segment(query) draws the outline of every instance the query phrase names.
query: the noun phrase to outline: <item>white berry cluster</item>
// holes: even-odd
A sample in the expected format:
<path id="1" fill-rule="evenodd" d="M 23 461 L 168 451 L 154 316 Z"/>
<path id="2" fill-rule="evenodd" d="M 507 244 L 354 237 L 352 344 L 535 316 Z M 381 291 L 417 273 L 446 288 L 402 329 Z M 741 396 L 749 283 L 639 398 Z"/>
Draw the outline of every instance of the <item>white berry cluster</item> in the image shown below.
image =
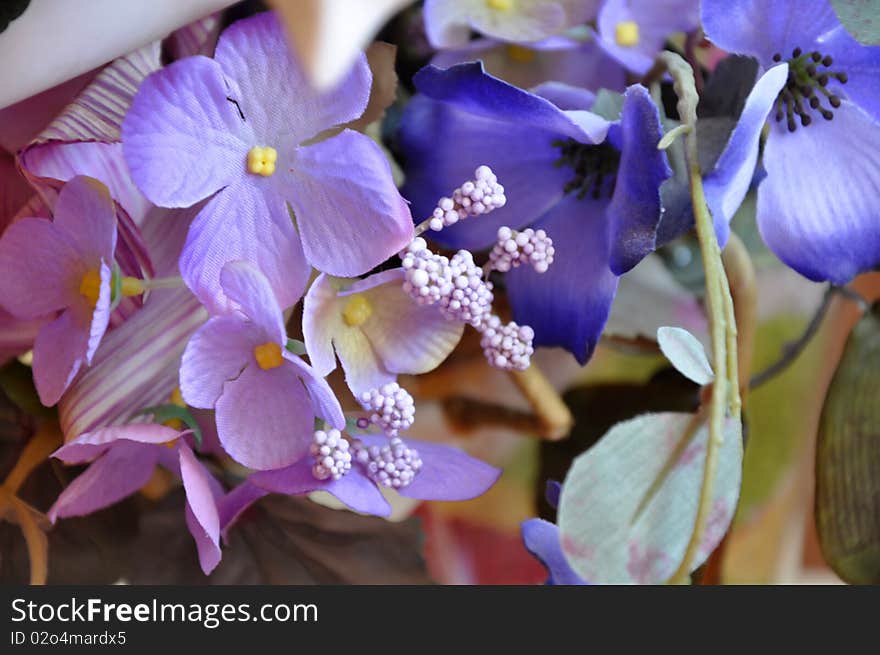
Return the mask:
<path id="1" fill-rule="evenodd" d="M 412 396 L 395 382 L 390 382 L 379 388 L 375 388 L 365 392 L 360 396 L 360 401 L 365 410 L 370 411 L 370 422 L 378 426 L 390 437 L 396 437 L 401 430 L 407 430 L 412 424 L 414 420 L 415 408 Z"/>
<path id="2" fill-rule="evenodd" d="M 401 488 L 410 484 L 423 465 L 422 461 L 417 450 L 410 448 L 399 438 L 391 438 L 387 445 L 380 447 L 376 446 L 366 447 L 360 440 L 353 443 L 358 463 L 365 467 L 367 476 L 378 484 L 392 488 Z"/>
<path id="3" fill-rule="evenodd" d="M 450 258 L 433 253 L 428 247 L 426 241 L 420 237 L 414 240 L 402 255 L 402 266 L 405 272 L 404 290 L 420 305 L 436 304 L 440 310 L 447 318 L 468 323 L 479 329 L 490 314 L 494 298 L 491 283 L 483 280 L 483 270 L 476 265 L 470 252 L 463 249 Z"/>
<path id="4" fill-rule="evenodd" d="M 555 251 L 552 240 L 543 229 L 534 230 L 530 227 L 520 232 L 505 226 L 498 229 L 496 243 L 489 255 L 492 269 L 502 272 L 506 272 L 525 263 L 531 266 L 538 273 L 545 273 L 553 261 Z"/>
<path id="5" fill-rule="evenodd" d="M 352 456 L 348 442 L 336 428 L 325 431 L 321 430 L 315 431 L 309 453 L 314 457 L 315 462 L 312 468 L 312 472 L 315 478 L 321 480 L 329 479 L 338 480 L 346 474 L 351 468 Z"/>
<path id="6" fill-rule="evenodd" d="M 450 226 L 469 216 L 477 216 L 488 213 L 507 204 L 504 192 L 504 187 L 497 182 L 497 178 L 488 166 L 483 165 L 477 168 L 474 174 L 474 179 L 466 182 L 454 191 L 451 198 L 445 197 L 441 198 L 429 219 L 428 226 L 432 231 L 440 231 L 445 227 Z"/>
<path id="7" fill-rule="evenodd" d="M 481 346 L 488 361 L 493 367 L 505 370 L 526 370 L 530 364 L 530 358 L 534 351 L 532 344 L 534 337 L 534 330 L 527 325 L 519 326 L 515 321 L 502 326 L 501 319 L 493 314 L 487 322 L 481 341 Z"/>

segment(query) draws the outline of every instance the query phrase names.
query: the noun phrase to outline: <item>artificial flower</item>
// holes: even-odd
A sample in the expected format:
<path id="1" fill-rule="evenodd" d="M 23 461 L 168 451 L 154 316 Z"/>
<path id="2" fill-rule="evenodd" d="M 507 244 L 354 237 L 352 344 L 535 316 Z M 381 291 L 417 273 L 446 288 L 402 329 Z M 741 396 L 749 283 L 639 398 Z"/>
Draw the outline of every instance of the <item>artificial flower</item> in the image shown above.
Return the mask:
<path id="1" fill-rule="evenodd" d="M 547 585 L 583 585 L 588 584 L 570 566 L 563 551 L 560 540 L 559 529 L 557 525 L 541 518 L 533 518 L 522 521 L 521 528 L 523 544 L 545 567 L 548 573 Z M 557 481 L 551 480 L 547 483 L 545 494 L 548 504 L 555 509 L 558 505 L 561 490 L 561 486 Z"/>
<path id="2" fill-rule="evenodd" d="M 653 250 L 662 213 L 659 187 L 671 174 L 665 154 L 656 148 L 661 136 L 660 117 L 644 86 L 632 86 L 627 90 L 619 120 L 611 121 L 588 111 L 586 106 L 564 110 L 550 100 L 522 90 L 487 75 L 479 64 L 464 64 L 442 71 L 428 66 L 414 78 L 420 94 L 412 100 L 401 122 L 401 140 L 407 159 L 407 183 L 404 189 L 420 216 L 430 212 L 435 199 L 465 176 L 475 162 L 487 162 L 505 184 L 507 204 L 491 215 L 446 228 L 433 238 L 452 247 L 484 248 L 495 243 L 500 226 L 542 228 L 555 244 L 554 264 L 540 276 L 523 266 L 508 273 L 507 287 L 516 322 L 533 327 L 536 345 L 563 346 L 583 363 L 590 357 L 609 313 L 619 277 Z M 547 96 L 565 107 L 590 99 L 573 88 L 546 89 Z"/>
<path id="3" fill-rule="evenodd" d="M 586 22 L 595 15 L 600 0 L 426 0 L 424 8 L 425 23 L 427 35 L 432 45 L 437 48 L 452 48 L 464 46 L 468 41 L 472 30 L 487 36 L 510 42 L 533 42 L 562 33 L 567 29 Z"/>
<path id="4" fill-rule="evenodd" d="M 355 511 L 382 516 L 390 515 L 391 508 L 379 489 L 383 487 L 394 489 L 400 495 L 419 500 L 455 501 L 472 499 L 482 494 L 496 482 L 502 472 L 452 446 L 415 440 L 389 439 L 383 435 L 362 434 L 351 438 L 351 443 L 340 435 L 327 455 L 320 452 L 320 444 L 306 457 L 289 467 L 254 473 L 224 500 L 221 520 L 224 530 L 254 501 L 270 493 L 300 495 L 318 491 L 326 491 Z M 350 463 L 342 474 L 332 474 L 320 465 L 325 458 L 354 451 Z M 316 436 L 327 433 L 319 431 Z"/>
<path id="5" fill-rule="evenodd" d="M 594 91 L 603 88 L 622 92 L 625 87 L 625 70 L 603 51 L 592 37 L 581 39 L 566 35 L 559 35 L 528 44 L 513 44 L 486 38 L 471 41 L 460 48 L 438 51 L 430 62 L 438 68 L 448 68 L 454 65 L 478 60 L 482 62 L 487 73 L 521 88 L 531 89 L 547 82 L 556 82 Z"/>
<path id="6" fill-rule="evenodd" d="M 669 36 L 679 32 L 689 32 L 697 28 L 699 21 L 699 0 L 605 0 L 599 12 L 597 22 L 599 44 L 608 54 L 634 73 L 643 75 L 650 69 Z"/>
<path id="7" fill-rule="evenodd" d="M 86 515 L 120 501 L 146 485 L 159 465 L 180 477 L 186 492 L 186 523 L 196 542 L 202 570 L 207 574 L 219 563 L 221 555 L 219 546 L 220 526 L 217 504 L 223 494 L 222 487 L 198 459 L 179 431 L 162 425 L 144 423 L 110 427 L 81 435 L 54 452 L 52 456 L 72 465 L 91 462 L 88 468 L 65 488 L 48 512 L 48 516 L 53 523 L 60 518 Z"/>
<path id="8" fill-rule="evenodd" d="M 0 285 L 0 304 L 17 319 L 29 320 L 58 315 L 40 329 L 35 339 L 33 364 L 35 384 L 41 400 L 47 407 L 56 404 L 84 364 L 90 364 L 108 326 L 111 308 L 111 281 L 116 243 L 116 208 L 105 186 L 92 178 L 76 177 L 64 186 L 54 207 L 54 220 L 30 217 L 15 221 L 0 237 L 0 267 L 4 272 Z"/>
<path id="9" fill-rule="evenodd" d="M 303 315 L 303 332 L 306 349 L 316 373 L 325 376 L 336 368 L 337 354 L 346 374 L 346 382 L 356 397 L 369 390 L 394 381 L 399 374 L 422 374 L 434 369 L 450 354 L 461 338 L 464 324 L 444 317 L 436 307 L 416 304 L 403 289 L 404 272 L 401 268 L 379 273 L 359 281 L 341 280 L 322 275 L 315 280 L 304 300 Z"/>
<path id="10" fill-rule="evenodd" d="M 755 57 L 767 71 L 750 96 L 755 113 L 748 122 L 740 121 L 739 149 L 747 150 L 753 162 L 757 155 L 760 134 L 769 115 L 762 161 L 766 176 L 758 187 L 757 220 L 763 239 L 780 259 L 809 279 L 844 284 L 861 272 L 875 268 L 880 262 L 880 172 L 877 159 L 880 143 L 880 47 L 862 45 L 845 31 L 828 0 L 733 0 L 703 0 L 702 19 L 707 36 L 722 49 Z M 727 171 L 723 154 L 716 167 L 722 175 Z"/>
<path id="11" fill-rule="evenodd" d="M 346 424 L 338 402 L 328 384 L 297 356 L 286 349 L 287 339 L 281 309 L 268 281 L 262 273 L 246 261 L 229 262 L 221 271 L 220 280 L 223 291 L 236 308 L 230 313 L 212 318 L 192 336 L 183 354 L 180 370 L 180 386 L 183 398 L 192 407 L 216 410 L 217 434 L 224 448 L 238 462 L 255 469 L 273 469 L 291 464 L 307 453 L 316 414 L 338 429 Z"/>
<path id="12" fill-rule="evenodd" d="M 124 155 L 134 181 L 147 198 L 161 207 L 185 207 L 211 196 L 192 225 L 181 259 L 181 274 L 195 294 L 214 311 L 225 311 L 230 306 L 219 284 L 220 270 L 227 261 L 249 260 L 267 276 L 283 308 L 293 304 L 303 294 L 311 266 L 334 275 L 351 276 L 362 274 L 405 246 L 413 236 L 409 209 L 395 188 L 388 162 L 377 144 L 361 134 L 347 129 L 321 140 L 321 133 L 359 117 L 367 105 L 372 75 L 362 55 L 338 87 L 324 94 L 310 88 L 274 14 L 263 13 L 233 24 L 220 36 L 214 59 L 197 56 L 182 59 L 149 76 L 141 85 L 122 126 Z"/>

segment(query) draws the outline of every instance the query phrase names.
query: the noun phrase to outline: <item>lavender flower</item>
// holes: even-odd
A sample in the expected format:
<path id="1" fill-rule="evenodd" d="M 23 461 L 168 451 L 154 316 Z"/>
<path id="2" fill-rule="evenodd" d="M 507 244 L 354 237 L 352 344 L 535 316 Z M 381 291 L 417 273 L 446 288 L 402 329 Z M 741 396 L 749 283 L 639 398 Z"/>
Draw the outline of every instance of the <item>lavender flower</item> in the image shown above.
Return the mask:
<path id="1" fill-rule="evenodd" d="M 439 68 L 447 68 L 462 63 L 481 61 L 488 73 L 521 88 L 531 89 L 546 83 L 558 83 L 589 90 L 605 89 L 624 91 L 626 70 L 597 45 L 597 39 L 590 37 L 584 39 L 561 35 L 526 44 L 514 44 L 487 38 L 474 40 L 456 49 L 440 50 L 429 63 Z"/>
<path id="2" fill-rule="evenodd" d="M 562 32 L 569 28 L 587 21 L 594 16 L 600 0 L 426 0 L 424 10 L 426 31 L 431 44 L 438 48 L 459 47 L 467 43 L 472 29 L 488 36 L 512 42 L 524 42 L 537 41 Z"/>
<path id="3" fill-rule="evenodd" d="M 608 54 L 634 73 L 643 75 L 651 68 L 657 55 L 663 48 L 668 37 L 676 32 L 690 32 L 699 25 L 699 0 L 605 0 L 598 16 L 598 43 Z"/>
<path id="4" fill-rule="evenodd" d="M 180 385 L 183 399 L 192 407 L 216 410 L 217 434 L 224 448 L 236 461 L 254 469 L 273 469 L 291 464 L 308 453 L 316 414 L 335 428 L 342 429 L 346 423 L 342 411 L 328 384 L 297 356 L 286 350 L 287 339 L 281 310 L 267 279 L 248 262 L 230 262 L 221 270 L 220 281 L 223 292 L 236 308 L 232 313 L 212 318 L 193 335 L 184 352 L 180 369 Z"/>
<path id="5" fill-rule="evenodd" d="M 220 36 L 214 60 L 199 56 L 182 59 L 149 76 L 142 84 L 122 125 L 124 154 L 135 183 L 152 203 L 168 207 L 189 206 L 211 197 L 192 225 L 181 259 L 181 273 L 192 290 L 215 312 L 229 308 L 218 279 L 224 263 L 238 259 L 252 262 L 264 272 L 284 308 L 299 300 L 308 280 L 309 265 L 334 275 L 351 276 L 362 274 L 405 246 L 412 236 L 411 216 L 392 179 L 389 165 L 380 148 L 368 137 L 347 129 L 329 137 L 327 131 L 359 117 L 367 104 L 372 76 L 362 55 L 342 83 L 334 90 L 323 94 L 309 87 L 274 14 L 264 13 L 235 23 Z"/>
<path id="6" fill-rule="evenodd" d="M 403 290 L 404 271 L 400 268 L 375 274 L 362 280 L 343 280 L 321 275 L 313 283 L 305 297 L 303 311 L 303 332 L 306 349 L 316 373 L 325 376 L 335 369 L 337 355 L 346 374 L 346 382 L 357 398 L 366 391 L 394 381 L 399 374 L 422 374 L 434 369 L 450 354 L 460 340 L 463 330 L 463 323 L 447 320 L 435 307 L 417 305 Z"/>
<path id="7" fill-rule="evenodd" d="M 69 464 L 91 463 L 89 467 L 64 489 L 47 514 L 53 523 L 60 518 L 86 515 L 113 504 L 134 493 L 148 483 L 158 464 L 179 476 L 186 492 L 186 523 L 197 544 L 200 564 L 206 575 L 220 562 L 220 523 L 217 505 L 223 495 L 223 489 L 197 458 L 178 430 L 155 424 L 133 424 L 106 428 L 81 435 L 54 452 L 53 456 Z"/>
<path id="8" fill-rule="evenodd" d="M 271 493 L 299 495 L 321 490 L 329 493 L 355 511 L 382 516 L 390 515 L 390 507 L 380 491 L 380 486 L 392 488 L 401 495 L 415 499 L 453 501 L 470 499 L 481 495 L 497 481 L 501 471 L 450 446 L 420 441 L 395 439 L 366 434 L 350 438 L 353 444 L 348 448 L 355 453 L 350 470 L 339 478 L 315 476 L 315 464 L 321 462 L 322 455 L 306 457 L 287 468 L 254 473 L 224 499 L 221 511 L 221 524 L 226 531 L 244 509 L 261 497 Z"/>
<path id="9" fill-rule="evenodd" d="M 764 240 L 781 260 L 811 280 L 844 284 L 856 275 L 880 264 L 880 171 L 876 153 L 880 151 L 880 47 L 862 46 L 845 31 L 828 0 L 733 0 L 703 0 L 702 17 L 707 36 L 722 49 L 754 56 L 765 69 L 771 67 L 755 85 L 738 125 L 705 188 L 723 242 L 727 232 L 727 222 L 749 186 L 766 118 L 770 117 L 762 164 L 767 174 L 758 188 L 757 220 Z"/>
<path id="10" fill-rule="evenodd" d="M 58 197 L 52 221 L 41 218 L 25 218 L 12 224 L 0 238 L 0 304 L 17 319 L 28 320 L 58 315 L 42 327 L 35 338 L 33 367 L 35 384 L 41 400 L 47 407 L 56 404 L 84 364 L 90 364 L 108 326 L 111 308 L 111 283 L 116 243 L 116 216 L 114 204 L 105 186 L 90 178 L 76 177 L 64 186 Z"/>
<path id="11" fill-rule="evenodd" d="M 557 89 L 544 90 L 550 99 L 526 92 L 487 75 L 479 64 L 464 64 L 442 71 L 429 66 L 414 77 L 421 94 L 412 100 L 401 122 L 401 140 L 408 162 L 406 193 L 420 216 L 431 212 L 435 198 L 464 177 L 475 162 L 488 163 L 504 183 L 508 203 L 490 216 L 448 227 L 433 238 L 450 247 L 486 248 L 496 244 L 499 227 L 542 229 L 553 238 L 553 265 L 542 275 L 521 266 L 507 274 L 506 281 L 516 323 L 534 328 L 534 345 L 563 346 L 583 362 L 590 357 L 609 313 L 619 277 L 655 248 L 657 227 L 661 219 L 660 184 L 671 175 L 665 154 L 656 149 L 661 135 L 659 115 L 644 86 L 632 86 L 627 90 L 620 118 L 613 122 L 569 103 L 589 97 Z"/>

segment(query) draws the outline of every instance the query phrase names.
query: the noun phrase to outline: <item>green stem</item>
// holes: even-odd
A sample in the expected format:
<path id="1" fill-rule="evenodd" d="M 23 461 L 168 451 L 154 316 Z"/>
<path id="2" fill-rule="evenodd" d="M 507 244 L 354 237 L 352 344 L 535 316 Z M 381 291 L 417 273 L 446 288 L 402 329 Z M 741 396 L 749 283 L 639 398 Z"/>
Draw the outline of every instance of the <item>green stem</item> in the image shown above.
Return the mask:
<path id="1" fill-rule="evenodd" d="M 723 439 L 724 425 L 728 407 L 735 420 L 739 420 L 740 402 L 737 375 L 736 325 L 732 301 L 711 214 L 706 203 L 701 172 L 698 159 L 696 133 L 696 107 L 699 99 L 695 86 L 692 68 L 679 56 L 668 52 L 661 56 L 674 80 L 676 92 L 679 98 L 678 109 L 683 123 L 691 127 L 685 137 L 685 150 L 690 182 L 690 191 L 697 235 L 700 246 L 706 281 L 706 308 L 709 321 L 715 379 L 712 387 L 709 411 L 709 434 L 701 488 L 694 528 L 679 567 L 669 579 L 669 583 L 687 583 L 705 530 L 711 508 L 718 458 Z"/>

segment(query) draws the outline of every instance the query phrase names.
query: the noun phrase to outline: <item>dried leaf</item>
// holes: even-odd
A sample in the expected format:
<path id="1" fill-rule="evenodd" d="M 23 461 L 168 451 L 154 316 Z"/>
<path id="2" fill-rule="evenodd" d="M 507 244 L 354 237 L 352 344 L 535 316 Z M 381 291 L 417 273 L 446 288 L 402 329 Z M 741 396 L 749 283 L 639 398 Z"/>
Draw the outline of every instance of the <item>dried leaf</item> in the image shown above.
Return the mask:
<path id="1" fill-rule="evenodd" d="M 815 514 L 821 549 L 827 562 L 842 579 L 855 584 L 880 584 L 880 403 L 877 398 L 880 387 L 880 305 L 874 305 L 855 327 L 848 340 L 841 360 L 828 390 L 820 421 L 816 458 L 816 495 Z"/>

